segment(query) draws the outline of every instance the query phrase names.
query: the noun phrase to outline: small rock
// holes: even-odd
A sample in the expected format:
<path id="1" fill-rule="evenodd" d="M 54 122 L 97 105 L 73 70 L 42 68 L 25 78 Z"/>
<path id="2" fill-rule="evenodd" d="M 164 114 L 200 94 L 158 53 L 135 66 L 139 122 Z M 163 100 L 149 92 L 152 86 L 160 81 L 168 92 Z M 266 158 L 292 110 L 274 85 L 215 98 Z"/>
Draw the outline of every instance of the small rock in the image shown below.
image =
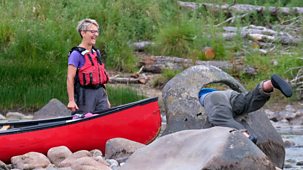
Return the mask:
<path id="1" fill-rule="evenodd" d="M 6 120 L 6 117 L 4 116 L 2 115 L 4 114 L 0 114 L 0 120 Z"/>
<path id="2" fill-rule="evenodd" d="M 272 120 L 276 122 L 275 120 L 277 120 L 276 116 L 277 118 L 277 116 L 274 111 L 272 111 L 268 109 L 264 109 L 264 111 L 267 117 L 271 120 Z"/>
<path id="3" fill-rule="evenodd" d="M 78 152 L 73 153 L 72 157 L 75 158 L 90 157 L 92 157 L 92 153 L 86 150 L 79 150 L 81 151 L 76 151 Z"/>
<path id="4" fill-rule="evenodd" d="M 117 161 L 114 159 L 107 159 L 106 161 L 109 163 L 111 168 L 114 167 L 118 167 L 119 165 L 118 161 Z"/>
<path id="5" fill-rule="evenodd" d="M 79 169 L 80 170 L 80 169 L 87 170 L 111 170 L 111 168 L 99 162 L 98 162 L 91 157 L 82 157 L 76 160 L 76 161 L 72 163 L 71 168 L 75 169 L 75 170 Z"/>
<path id="6" fill-rule="evenodd" d="M 8 166 L 3 162 L 0 160 L 0 170 L 9 170 Z"/>
<path id="7" fill-rule="evenodd" d="M 10 120 L 20 120 L 24 119 L 25 115 L 21 113 L 17 112 L 8 112 L 6 115 L 7 119 Z"/>
<path id="8" fill-rule="evenodd" d="M 65 159 L 61 162 L 60 162 L 58 166 L 61 167 L 71 167 L 74 163 L 75 162 L 79 160 L 80 158 L 87 157 L 91 157 L 92 155 L 89 151 L 85 150 L 82 150 L 78 151 L 74 153 Z"/>
<path id="9" fill-rule="evenodd" d="M 287 123 L 290 122 L 286 119 L 283 119 L 279 122 L 283 123 Z"/>
<path id="10" fill-rule="evenodd" d="M 298 161 L 296 165 L 299 166 L 303 166 L 303 161 L 299 161 L 299 163 Z"/>
<path id="11" fill-rule="evenodd" d="M 285 164 L 284 167 L 285 169 L 290 168 L 292 168 L 292 165 L 290 164 Z"/>
<path id="12" fill-rule="evenodd" d="M 106 143 L 105 158 L 108 159 L 114 159 L 118 161 L 119 162 L 123 162 L 133 153 L 138 149 L 143 147 L 147 145 L 137 142 L 122 138 L 115 138 L 108 140 Z"/>
<path id="13" fill-rule="evenodd" d="M 59 147 L 54 147 L 48 150 L 47 155 L 50 160 L 53 164 L 57 165 L 65 159 L 71 155 L 72 155 L 72 152 L 65 146 L 57 146 Z"/>
<path id="14" fill-rule="evenodd" d="M 107 166 L 111 166 L 110 165 L 102 156 L 96 156 L 98 157 L 93 157 L 96 161 L 101 163 Z"/>
<path id="15" fill-rule="evenodd" d="M 285 141 L 284 142 L 284 146 L 287 148 L 294 146 L 295 146 L 295 143 L 292 141 L 287 140 Z"/>
<path id="16" fill-rule="evenodd" d="M 95 157 L 101 156 L 102 157 L 103 156 L 102 151 L 101 151 L 98 149 L 93 149 L 95 150 L 91 150 L 90 152 L 94 158 Z"/>
<path id="17" fill-rule="evenodd" d="M 291 112 L 295 112 L 296 110 L 293 106 L 288 104 L 288 105 L 285 106 L 285 110 Z"/>
<path id="18" fill-rule="evenodd" d="M 71 114 L 71 113 L 63 103 L 57 99 L 53 98 L 55 99 L 51 99 L 45 106 L 44 105 L 41 109 L 34 113 L 34 119 L 43 119 L 59 117 L 72 115 Z"/>
<path id="19" fill-rule="evenodd" d="M 292 159 L 287 159 L 286 162 L 292 163 L 296 163 L 296 160 Z"/>
<path id="20" fill-rule="evenodd" d="M 11 162 L 14 168 L 21 169 L 32 169 L 41 168 L 45 168 L 50 164 L 51 164 L 48 158 L 44 155 L 40 153 L 36 152 L 30 152 L 23 155 L 17 156 L 15 156 L 11 158 Z"/>

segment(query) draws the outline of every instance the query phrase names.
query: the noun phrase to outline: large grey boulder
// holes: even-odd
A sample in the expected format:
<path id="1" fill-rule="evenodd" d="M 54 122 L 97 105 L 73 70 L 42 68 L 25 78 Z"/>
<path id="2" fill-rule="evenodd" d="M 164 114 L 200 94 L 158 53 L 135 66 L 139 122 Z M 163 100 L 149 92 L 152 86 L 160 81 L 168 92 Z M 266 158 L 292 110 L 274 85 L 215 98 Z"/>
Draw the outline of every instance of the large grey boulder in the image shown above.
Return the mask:
<path id="1" fill-rule="evenodd" d="M 198 66 L 193 66 L 185 70 L 170 80 L 165 86 L 162 91 L 163 99 L 167 122 L 166 128 L 162 134 L 165 135 L 175 132 L 188 129 L 198 129 L 210 127 L 207 121 L 207 115 L 198 100 L 198 93 L 200 88 L 208 84 L 219 83 L 224 85 L 229 88 L 241 92 L 247 91 L 241 84 L 241 83 L 225 72 L 218 68 L 210 65 L 196 65 Z M 263 109 L 235 118 L 246 127 L 249 131 L 254 133 L 257 136 L 258 140 L 257 146 L 269 157 L 271 161 L 275 163 L 278 167 L 282 168 L 284 163 L 285 155 L 285 151 L 282 139 L 270 122 Z"/>
<path id="2" fill-rule="evenodd" d="M 198 93 L 201 87 L 207 84 L 214 83 L 223 83 L 229 86 L 233 89 L 240 92 L 245 91 L 245 88 L 236 80 L 228 74 L 218 68 L 211 65 L 198 65 L 189 68 L 180 73 L 170 80 L 164 87 L 162 91 L 164 105 L 166 113 L 167 122 L 167 126 L 163 134 L 167 134 L 178 131 L 188 129 L 199 129 L 205 127 L 206 119 L 206 115 L 198 100 Z"/>
<path id="3" fill-rule="evenodd" d="M 57 99 L 53 98 L 55 99 L 52 99 L 43 107 L 41 109 L 34 113 L 34 119 L 42 119 L 53 118 L 66 116 L 70 116 L 71 114 L 71 113 L 63 103 Z"/>
<path id="4" fill-rule="evenodd" d="M 153 170 L 190 170 L 213 169 L 223 169 L 227 170 L 242 169 L 274 170 L 276 168 L 273 164 L 263 152 L 239 131 L 233 132 L 229 132 L 233 129 L 224 127 L 213 127 L 213 128 L 197 130 L 186 130 L 167 135 L 159 138 L 150 144 L 138 150 L 132 155 L 129 158 L 119 170 L 132 170 L 136 169 Z"/>

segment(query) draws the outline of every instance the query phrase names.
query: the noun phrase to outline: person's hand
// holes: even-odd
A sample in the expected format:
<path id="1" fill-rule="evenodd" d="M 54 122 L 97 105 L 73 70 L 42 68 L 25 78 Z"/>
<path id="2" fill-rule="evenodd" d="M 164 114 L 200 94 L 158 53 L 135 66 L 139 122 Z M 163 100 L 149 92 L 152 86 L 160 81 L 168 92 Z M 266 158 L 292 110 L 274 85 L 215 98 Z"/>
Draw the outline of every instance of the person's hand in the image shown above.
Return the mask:
<path id="1" fill-rule="evenodd" d="M 74 102 L 76 101 L 70 101 L 67 106 L 67 108 L 73 112 L 74 112 L 79 109 L 76 103 Z"/>

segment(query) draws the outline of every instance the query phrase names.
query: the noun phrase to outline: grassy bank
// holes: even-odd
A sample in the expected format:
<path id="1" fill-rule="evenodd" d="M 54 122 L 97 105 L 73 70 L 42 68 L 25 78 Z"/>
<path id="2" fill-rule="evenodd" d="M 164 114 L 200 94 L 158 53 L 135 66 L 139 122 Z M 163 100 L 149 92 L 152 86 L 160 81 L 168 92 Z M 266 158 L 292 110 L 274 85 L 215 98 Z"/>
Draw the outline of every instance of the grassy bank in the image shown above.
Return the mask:
<path id="1" fill-rule="evenodd" d="M 136 58 L 130 45 L 133 41 L 150 40 L 157 44 L 147 52 L 157 55 L 171 55 L 195 59 L 203 59 L 199 52 L 202 47 L 211 46 L 216 50 L 216 60 L 232 60 L 234 52 L 241 48 L 242 39 L 227 44 L 219 34 L 223 30 L 215 25 L 222 22 L 226 19 L 223 14 L 214 14 L 203 10 L 193 11 L 179 8 L 175 0 L 127 0 L 109 1 L 89 0 L 85 1 L 79 0 L 0 0 L 0 76 L 0 110 L 38 108 L 46 103 L 53 97 L 67 103 L 66 84 L 67 54 L 70 48 L 79 44 L 80 38 L 75 28 L 78 21 L 84 18 L 94 18 L 101 24 L 101 34 L 96 46 L 106 51 L 105 59 L 107 68 L 126 72 L 137 71 Z M 258 74 L 254 77 L 248 77 L 237 72 L 237 76 L 248 88 L 257 81 L 268 77 L 271 73 L 276 72 L 291 79 L 292 73 L 286 71 L 291 66 L 302 66 L 302 61 L 296 59 L 302 55 L 299 46 L 294 49 L 297 53 L 289 56 L 273 53 L 269 58 L 256 54 L 246 57 L 246 63 L 258 68 Z M 108 89 L 114 105 L 136 100 L 142 97 L 127 93 L 123 93 L 127 90 Z M 253 2 L 246 0 L 239 0 L 238 3 L 248 3 L 260 5 L 302 6 L 303 2 L 299 0 L 288 0 L 273 1 L 257 0 Z M 248 25 L 252 22 L 248 19 L 236 21 L 235 26 Z M 270 16 L 265 18 L 259 24 L 268 25 L 271 21 Z M 275 67 L 271 65 L 272 58 L 281 63 Z M 281 20 L 288 20 L 287 16 L 279 16 Z M 196 2 L 208 2 L 201 0 Z"/>

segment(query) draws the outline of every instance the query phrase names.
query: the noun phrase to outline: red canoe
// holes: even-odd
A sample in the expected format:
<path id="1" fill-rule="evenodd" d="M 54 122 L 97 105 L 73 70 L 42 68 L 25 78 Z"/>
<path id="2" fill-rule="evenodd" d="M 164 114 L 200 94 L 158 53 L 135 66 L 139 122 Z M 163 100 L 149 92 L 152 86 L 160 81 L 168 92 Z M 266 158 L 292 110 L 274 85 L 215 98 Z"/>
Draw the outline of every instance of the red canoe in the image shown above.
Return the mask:
<path id="1" fill-rule="evenodd" d="M 58 146 L 67 146 L 71 151 L 99 149 L 104 152 L 106 141 L 112 138 L 120 137 L 146 144 L 150 143 L 159 133 L 161 126 L 161 117 L 157 98 L 151 98 L 112 108 L 93 117 L 72 120 L 71 117 L 67 117 L 44 120 L 39 120 L 25 121 L 6 123 L 0 123 L 0 128 L 5 125 L 9 125 L 15 127 L 10 129 L 0 131 L 0 161 L 9 162 L 11 157 L 33 151 L 46 154 L 50 148 Z"/>

